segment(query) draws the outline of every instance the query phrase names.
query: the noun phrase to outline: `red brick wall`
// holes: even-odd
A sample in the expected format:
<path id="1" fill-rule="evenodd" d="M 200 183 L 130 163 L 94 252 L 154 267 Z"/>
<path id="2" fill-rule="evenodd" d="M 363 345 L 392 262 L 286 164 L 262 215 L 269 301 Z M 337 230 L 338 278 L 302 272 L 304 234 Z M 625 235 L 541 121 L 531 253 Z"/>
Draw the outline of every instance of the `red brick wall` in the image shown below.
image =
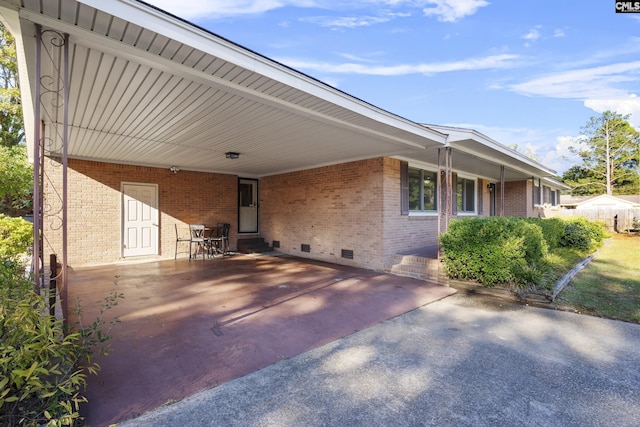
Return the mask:
<path id="1" fill-rule="evenodd" d="M 280 251 L 288 254 L 382 271 L 386 259 L 393 254 L 437 243 L 437 216 L 400 215 L 400 161 L 392 158 L 376 158 L 261 178 L 259 191 L 260 203 L 260 232 L 267 242 L 280 241 Z M 76 160 L 69 160 L 68 263 L 72 266 L 109 263 L 121 260 L 121 187 L 123 182 L 157 184 L 160 219 L 159 258 L 173 258 L 175 246 L 174 223 L 185 228 L 188 223 L 214 224 L 218 222 L 229 222 L 231 226 L 230 244 L 235 249 L 237 236 L 237 176 L 181 171 L 176 174 L 164 169 Z M 532 216 L 531 181 L 505 182 L 505 215 Z M 46 166 L 47 177 L 45 184 L 47 213 L 60 209 L 54 193 L 61 193 L 61 167 L 56 167 Z M 58 219 L 48 216 L 45 222 L 45 258 L 50 253 L 61 253 L 61 236 Z M 484 215 L 488 215 L 488 194 L 484 180 L 479 180 Z M 341 249 L 354 250 L 354 260 L 341 257 Z M 300 244 L 310 244 L 310 253 L 301 252 Z M 181 255 L 186 256 L 186 244 L 182 244 Z"/>
<path id="2" fill-rule="evenodd" d="M 384 261 L 392 255 L 413 249 L 436 244 L 437 240 L 437 215 L 427 216 L 413 216 L 401 215 L 400 202 L 400 161 L 392 158 L 384 158 L 384 221 L 385 225 L 384 232 Z"/>
<path id="3" fill-rule="evenodd" d="M 523 181 L 513 181 L 505 182 L 505 216 L 511 216 L 530 217 L 534 216 L 532 193 L 532 184 L 531 180 L 527 180 Z M 500 185 L 498 182 L 496 190 L 498 195 L 500 195 Z M 498 197 L 498 204 L 500 203 Z"/>
<path id="4" fill-rule="evenodd" d="M 377 262 L 382 256 L 383 223 L 382 219 L 383 195 L 383 159 L 377 158 L 260 178 L 260 222 L 261 234 L 267 242 L 280 241 L 280 251 L 288 254 L 331 262 L 374 269 L 378 266 Z M 341 257 L 341 249 L 354 250 L 354 260 L 349 260 Z M 301 252 L 301 244 L 310 244 L 310 253 Z"/>
<path id="5" fill-rule="evenodd" d="M 378 158 L 267 177 L 260 179 L 260 216 L 261 232 L 267 241 L 279 240 L 281 245 L 280 251 L 288 254 L 341 264 L 357 266 L 382 271 L 386 257 L 397 252 L 436 243 L 436 217 L 409 217 L 400 214 L 400 161 L 389 158 Z M 341 249 L 354 250 L 354 260 L 341 258 Z M 302 243 L 311 245 L 311 253 L 301 252 L 299 247 Z"/>
<path id="6" fill-rule="evenodd" d="M 175 224 L 182 228 L 185 235 L 188 223 L 214 224 L 218 222 L 227 222 L 231 224 L 230 244 L 233 249 L 237 235 L 237 176 L 184 171 L 174 174 L 165 169 L 77 160 L 69 160 L 68 181 L 68 265 L 73 266 L 110 263 L 121 260 L 121 188 L 122 182 L 158 184 L 159 234 L 159 258 L 173 258 L 175 249 Z M 45 209 L 49 214 L 59 209 L 61 204 L 56 194 L 62 194 L 61 168 L 59 164 L 51 168 L 48 158 L 44 190 L 46 195 Z M 61 254 L 61 232 L 59 228 L 60 220 L 48 215 L 44 221 L 46 242 L 44 250 L 45 258 L 50 253 Z M 187 256 L 187 243 L 179 247 L 179 256 Z"/>

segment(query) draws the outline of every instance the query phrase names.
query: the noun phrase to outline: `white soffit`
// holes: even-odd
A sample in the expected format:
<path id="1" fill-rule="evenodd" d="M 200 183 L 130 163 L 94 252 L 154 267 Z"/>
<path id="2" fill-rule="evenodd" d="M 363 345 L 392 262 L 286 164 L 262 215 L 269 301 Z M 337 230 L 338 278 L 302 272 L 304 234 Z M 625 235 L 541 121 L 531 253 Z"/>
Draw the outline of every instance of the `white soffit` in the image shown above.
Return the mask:
<path id="1" fill-rule="evenodd" d="M 20 13 L 26 65 L 34 81 L 34 23 L 69 35 L 69 156 L 75 158 L 163 167 L 173 164 L 185 169 L 259 176 L 359 159 L 392 155 L 409 150 L 418 152 L 444 143 L 445 135 L 382 110 L 144 4 L 130 0 L 63 0 L 52 2 L 24 0 Z M 62 120 L 62 109 L 43 102 L 43 118 L 50 121 L 47 129 L 54 129 Z M 57 64 L 43 60 L 43 75 L 54 75 Z M 242 153 L 239 160 L 230 161 L 223 156 L 227 150 Z"/>

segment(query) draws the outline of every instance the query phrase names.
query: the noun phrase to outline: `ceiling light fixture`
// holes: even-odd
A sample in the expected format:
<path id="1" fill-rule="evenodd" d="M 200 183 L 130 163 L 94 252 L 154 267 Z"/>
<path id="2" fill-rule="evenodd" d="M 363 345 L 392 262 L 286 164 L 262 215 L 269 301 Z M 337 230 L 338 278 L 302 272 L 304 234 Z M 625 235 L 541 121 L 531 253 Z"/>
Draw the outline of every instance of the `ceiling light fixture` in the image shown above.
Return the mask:
<path id="1" fill-rule="evenodd" d="M 240 155 L 240 153 L 234 152 L 226 152 L 225 154 L 226 158 L 231 159 L 238 159 Z"/>

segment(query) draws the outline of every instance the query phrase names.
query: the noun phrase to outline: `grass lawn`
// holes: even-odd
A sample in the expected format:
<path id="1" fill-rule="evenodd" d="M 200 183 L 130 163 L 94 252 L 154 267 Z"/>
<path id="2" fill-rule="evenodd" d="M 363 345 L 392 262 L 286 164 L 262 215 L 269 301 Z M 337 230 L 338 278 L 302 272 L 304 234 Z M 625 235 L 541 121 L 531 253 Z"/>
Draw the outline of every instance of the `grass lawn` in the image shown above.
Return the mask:
<path id="1" fill-rule="evenodd" d="M 576 311 L 587 314 L 632 322 L 640 323 L 640 234 L 616 234 L 609 242 L 600 249 L 595 259 L 576 276 L 560 294 L 556 301 L 559 306 L 566 306 L 573 307 Z"/>

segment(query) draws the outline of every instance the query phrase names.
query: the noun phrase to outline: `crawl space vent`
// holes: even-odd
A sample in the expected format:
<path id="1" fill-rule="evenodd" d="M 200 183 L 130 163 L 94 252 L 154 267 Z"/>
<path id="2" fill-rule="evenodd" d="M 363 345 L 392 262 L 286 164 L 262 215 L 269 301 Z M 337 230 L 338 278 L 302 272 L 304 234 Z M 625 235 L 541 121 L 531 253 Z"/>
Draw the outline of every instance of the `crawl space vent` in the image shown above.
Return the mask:
<path id="1" fill-rule="evenodd" d="M 349 250 L 343 249 L 341 251 L 341 257 L 347 259 L 352 259 L 354 258 L 354 254 L 353 250 Z"/>

